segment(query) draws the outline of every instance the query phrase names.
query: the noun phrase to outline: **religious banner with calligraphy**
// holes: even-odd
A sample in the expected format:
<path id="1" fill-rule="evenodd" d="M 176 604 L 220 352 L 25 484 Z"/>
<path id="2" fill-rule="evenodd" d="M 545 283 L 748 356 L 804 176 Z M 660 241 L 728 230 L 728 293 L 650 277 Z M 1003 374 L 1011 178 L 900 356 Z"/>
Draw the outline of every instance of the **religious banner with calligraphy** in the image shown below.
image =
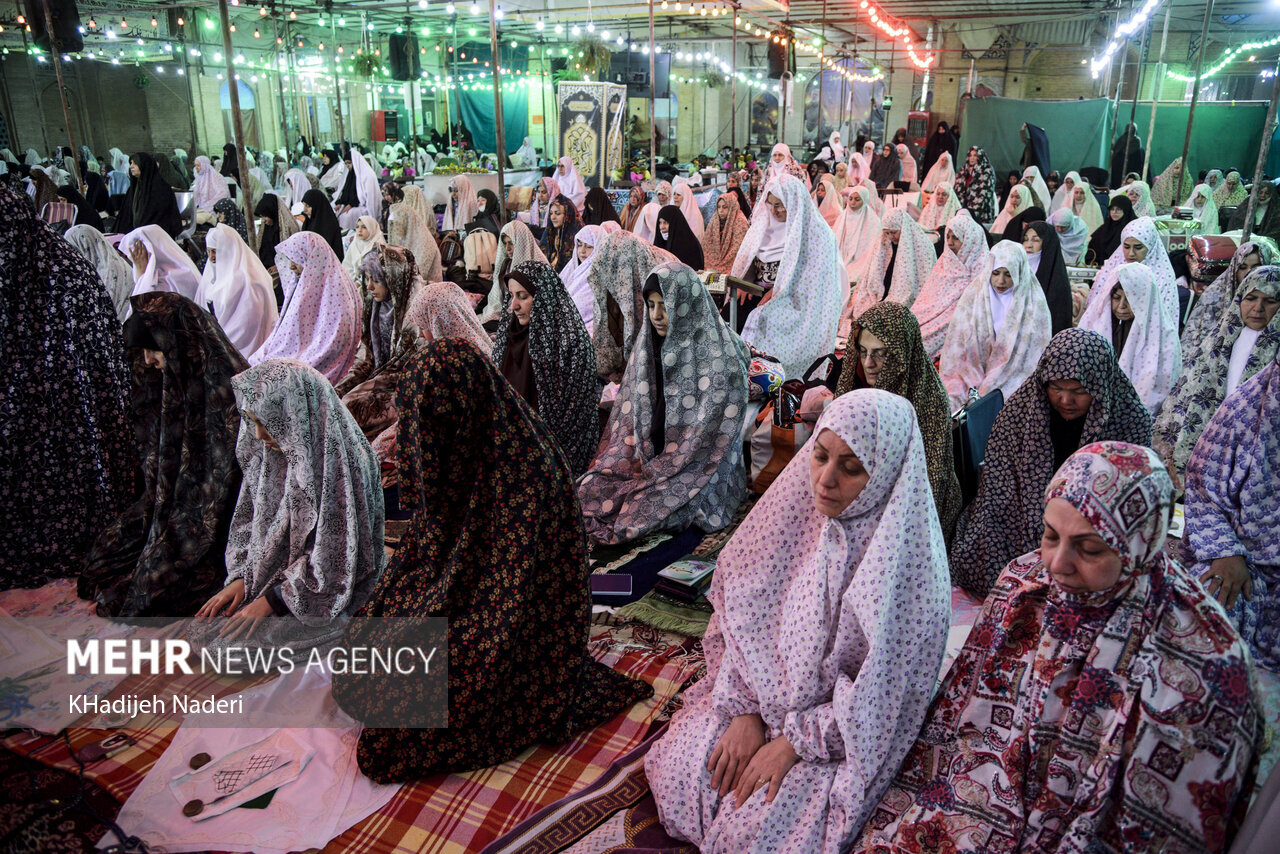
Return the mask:
<path id="1" fill-rule="evenodd" d="M 622 165 L 624 154 L 624 126 L 626 118 L 626 87 L 612 83 L 569 81 L 559 83 L 557 89 L 560 122 L 560 152 L 572 158 L 585 184 L 590 187 L 608 187 L 610 174 Z"/>

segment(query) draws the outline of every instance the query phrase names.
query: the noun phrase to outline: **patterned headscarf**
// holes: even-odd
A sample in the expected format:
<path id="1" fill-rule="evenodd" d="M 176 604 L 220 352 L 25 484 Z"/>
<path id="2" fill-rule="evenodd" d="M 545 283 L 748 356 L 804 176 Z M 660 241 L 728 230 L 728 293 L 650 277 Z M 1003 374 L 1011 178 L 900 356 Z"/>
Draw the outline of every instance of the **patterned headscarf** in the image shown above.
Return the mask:
<path id="1" fill-rule="evenodd" d="M 1156 421 L 1153 446 L 1169 469 L 1176 486 L 1180 487 L 1187 462 L 1201 433 L 1227 394 L 1227 375 L 1234 346 L 1244 327 L 1239 306 L 1243 298 L 1256 289 L 1271 298 L 1280 298 L 1280 266 L 1263 266 L 1252 271 L 1240 285 L 1227 311 L 1222 314 L 1217 329 L 1203 341 L 1161 408 Z M 1241 382 L 1251 377 L 1272 361 L 1280 347 L 1280 312 L 1257 337 L 1242 373 Z"/>
<path id="2" fill-rule="evenodd" d="M 134 432 L 129 413 L 129 379 L 116 312 L 92 264 L 39 220 L 27 200 L 0 186 L 0 349 L 6 366 L 0 390 L 0 509 L 6 522 L 0 530 L 0 589 L 40 586 L 52 578 L 80 573 L 85 555 L 104 520 L 114 517 L 133 497 L 133 480 L 137 467 Z"/>
<path id="3" fill-rule="evenodd" d="M 579 483 L 578 492 L 589 536 L 600 543 L 630 542 L 656 530 L 680 531 L 692 524 L 705 531 L 719 530 L 729 523 L 746 490 L 740 435 L 747 399 L 748 351 L 740 338 L 728 328 L 698 276 L 684 265 L 667 262 L 653 270 L 648 288 L 660 287 L 669 324 L 665 338 L 658 336 L 646 317 L 621 382 L 606 429 L 605 447 Z M 654 447 L 655 417 L 662 418 L 663 447 Z M 662 395 L 661 408 L 654 405 L 657 395 Z"/>
<path id="4" fill-rule="evenodd" d="M 389 218 L 387 242 L 391 245 L 403 247 L 411 251 L 416 267 L 425 282 L 439 281 L 443 278 L 439 248 L 428 226 L 413 206 L 407 200 L 392 205 L 389 210 Z"/>
<path id="5" fill-rule="evenodd" d="M 1183 553 L 1196 563 L 1189 569 L 1204 583 L 1215 559 L 1234 554 L 1245 559 L 1253 585 L 1251 599 L 1239 596 L 1228 614 L 1253 652 L 1256 663 L 1272 671 L 1280 668 L 1280 624 L 1269 617 L 1275 606 L 1277 593 L 1271 568 L 1280 565 L 1280 538 L 1276 537 L 1279 504 L 1276 491 L 1277 463 L 1280 459 L 1280 361 L 1274 361 L 1226 398 L 1200 437 L 1186 469 L 1186 534 Z"/>
<path id="6" fill-rule="evenodd" d="M 1198 298 L 1187 319 L 1181 338 L 1184 367 L 1188 367 L 1204 342 L 1217 328 L 1224 314 L 1233 303 L 1238 293 L 1239 284 L 1237 280 L 1240 266 L 1244 259 L 1254 253 L 1259 254 L 1260 266 L 1272 265 L 1280 261 L 1280 253 L 1273 242 L 1266 238 L 1253 237 L 1250 241 L 1241 244 L 1232 256 L 1227 269 L 1210 284 Z"/>
<path id="7" fill-rule="evenodd" d="M 771 183 L 767 189 L 781 200 L 787 212 L 783 252 L 769 302 L 752 311 L 743 328 L 742 337 L 749 345 L 778 358 L 787 377 L 799 377 L 818 358 L 831 352 L 835 343 L 846 279 L 834 233 L 822 221 L 805 185 L 790 175 Z M 743 241 L 733 267 L 733 276 L 743 277 L 756 257 L 769 224 L 774 218 L 770 211 L 758 211 Z"/>
<path id="8" fill-rule="evenodd" d="M 668 252 L 655 247 L 629 232 L 617 232 L 600 241 L 593 255 L 593 264 L 588 278 L 595 296 L 592 316 L 601 320 L 594 324 L 592 339 L 596 358 L 596 372 L 607 378 L 620 378 L 630 358 L 634 344 L 644 323 L 645 309 L 642 289 L 650 273 L 662 263 L 679 261 Z M 621 320 L 620 341 L 615 338 L 610 326 L 610 303 Z"/>
<path id="9" fill-rule="evenodd" d="M 716 210 L 708 220 L 701 243 L 703 249 L 705 269 L 727 274 L 731 272 L 733 263 L 743 240 L 750 226 L 750 221 L 743 212 L 734 195 L 726 193 L 719 198 L 726 200 L 723 204 L 717 199 Z M 724 213 L 724 208 L 728 208 L 728 214 Z"/>
<path id="10" fill-rule="evenodd" d="M 914 406 L 924 445 L 933 497 L 944 533 L 949 540 L 962 506 L 960 487 L 954 466 L 951 412 L 945 388 L 924 346 L 919 325 L 914 314 L 899 304 L 887 301 L 872 306 L 853 322 L 843 368 L 836 392 L 838 396 L 858 388 L 868 388 L 855 350 L 860 332 L 864 329 L 884 343 L 888 354 L 874 387 L 905 397 Z"/>
<path id="11" fill-rule="evenodd" d="M 224 198 L 215 203 L 213 212 L 217 217 L 218 221 L 226 224 L 235 230 L 244 241 L 248 242 L 247 222 L 242 209 L 232 199 Z"/>
<path id="12" fill-rule="evenodd" d="M 420 188 L 412 185 L 407 185 L 402 188 L 403 197 L 402 201 L 417 212 L 430 233 L 435 236 L 437 232 L 437 223 L 435 211 Z M 392 204 L 398 204 L 398 200 Z"/>
<path id="13" fill-rule="evenodd" d="M 241 354 L 253 354 L 265 341 L 276 325 L 278 316 L 272 277 L 259 258 L 229 225 L 221 222 L 206 234 L 206 247 L 215 251 L 217 260 L 207 261 L 195 300 L 196 304 L 211 311 L 222 329 Z"/>
<path id="14" fill-rule="evenodd" d="M 1195 183 L 1189 171 L 1182 168 L 1183 162 L 1182 157 L 1176 157 L 1155 180 L 1149 189 L 1149 200 L 1156 205 L 1167 206 L 1176 205 L 1190 193 Z M 1138 210 L 1139 205 L 1135 203 L 1135 210 L 1139 216 L 1149 215 L 1154 217 L 1154 213 Z M 1129 185 L 1125 190 L 1129 189 L 1134 185 Z"/>
<path id="15" fill-rule="evenodd" d="M 1133 314 L 1132 325 L 1118 358 L 1119 365 L 1132 382 L 1140 398 L 1150 412 L 1156 413 L 1181 374 L 1182 356 L 1177 331 L 1177 318 L 1168 316 L 1148 268 L 1140 264 L 1129 263 L 1118 268 L 1115 287 L 1122 288 Z M 1115 348 L 1112 332 L 1112 310 L 1110 293 L 1104 303 L 1101 299 L 1087 307 L 1079 322 L 1079 328 L 1096 332 Z"/>
<path id="16" fill-rule="evenodd" d="M 503 302 L 504 284 L 501 277 L 525 261 L 539 261 L 547 264 L 547 259 L 527 225 L 517 220 L 504 225 L 500 235 L 509 237 L 513 244 L 513 250 L 509 256 L 500 238 L 495 259 L 493 282 L 484 307 L 480 315 L 481 324 L 486 323 L 497 318 L 503 310 Z"/>
<path id="17" fill-rule="evenodd" d="M 202 155 L 195 158 L 195 165 L 198 169 L 195 174 L 192 186 L 192 190 L 197 208 L 206 211 L 212 212 L 216 203 L 220 200 L 229 199 L 229 188 L 224 178 L 212 165 L 209 156 Z"/>
<path id="18" fill-rule="evenodd" d="M 361 303 L 358 288 L 347 275 L 322 236 L 313 232 L 300 232 L 277 246 L 277 268 L 284 297 L 277 326 L 260 348 L 247 357 L 252 366 L 270 359 L 298 359 L 322 372 L 331 382 L 336 383 L 345 377 L 354 361 L 361 337 Z M 302 268 L 300 273 L 293 273 L 291 262 Z"/>
<path id="19" fill-rule="evenodd" d="M 528 331 L 528 353 L 537 394 L 537 411 L 562 447 L 570 471 L 576 476 L 585 471 L 595 453 L 599 432 L 597 405 L 599 398 L 596 385 L 595 354 L 581 317 L 558 275 L 547 263 L 528 261 L 517 266 L 514 271 L 524 275 L 532 285 L 533 300 Z M 514 317 L 509 302 L 504 306 L 494 338 L 493 363 L 502 366 Z"/>
<path id="20" fill-rule="evenodd" d="M 1123 193 L 1131 200 L 1136 217 L 1156 217 L 1155 204 L 1153 200 L 1150 187 L 1144 181 L 1136 181 L 1121 188 L 1115 193 Z M 1191 185 L 1187 184 L 1187 192 L 1191 190 Z"/>
<path id="21" fill-rule="evenodd" d="M 228 581 L 243 580 L 246 603 L 275 587 L 291 615 L 309 627 L 323 628 L 356 611 L 370 596 L 385 565 L 383 500 L 378 462 L 364 434 L 325 376 L 308 365 L 292 359 L 269 359 L 232 378 L 238 409 L 254 417 L 242 417 L 236 451 L 243 474 L 243 486 L 231 521 L 226 557 Z M 256 437 L 254 418 L 280 447 L 277 451 Z"/>
<path id="22" fill-rule="evenodd" d="M 1079 266 L 1089 238 L 1089 228 L 1082 219 L 1074 214 L 1071 207 L 1067 205 L 1050 214 L 1048 221 L 1056 230 L 1061 227 L 1067 228 L 1066 232 L 1058 231 L 1064 261 L 1067 266 Z"/>
<path id="23" fill-rule="evenodd" d="M 969 388 L 976 388 L 982 397 L 997 387 L 1001 390 L 1006 401 L 1032 372 L 1051 337 L 1051 317 L 1043 289 L 1032 272 L 1023 246 L 1002 240 L 987 255 L 970 284 L 958 300 L 940 355 L 940 373 L 954 409 L 966 403 Z M 1014 284 L 1003 298 L 996 294 L 990 280 L 993 270 L 1007 268 Z M 1004 317 L 997 333 L 992 307 L 998 299 L 1006 302 Z"/>
<path id="24" fill-rule="evenodd" d="M 1043 491 L 1054 471 L 1055 451 L 1051 433 L 1053 410 L 1044 387 L 1051 381 L 1077 380 L 1093 398 L 1081 431 L 1080 447 L 1095 441 L 1111 440 L 1150 445 L 1151 416 L 1127 376 L 1122 372 L 1108 343 L 1094 332 L 1068 328 L 1053 338 L 1030 378 L 1007 399 L 989 435 L 978 495 L 961 516 L 951 554 L 952 580 L 976 596 L 985 597 L 1007 562 L 1035 549 L 1043 533 Z"/>
<path id="25" fill-rule="evenodd" d="M 122 324 L 130 311 L 130 298 L 134 285 L 132 266 L 103 235 L 101 231 L 89 225 L 76 225 L 67 230 L 63 238 L 94 266 L 113 303 L 118 319 Z"/>
<path id="26" fill-rule="evenodd" d="M 449 197 L 446 201 L 441 228 L 443 232 L 453 232 L 464 233 L 466 225 L 476 218 L 479 210 L 479 201 L 470 181 L 465 175 L 457 174 L 451 178 Z M 452 189 L 457 189 L 458 198 L 455 202 L 452 197 Z"/>
<path id="27" fill-rule="evenodd" d="M 150 292 L 133 298 L 129 325 L 139 325 L 166 359 L 161 370 L 146 366 L 139 350 L 131 350 L 134 422 L 142 455 L 143 492 L 136 501 L 109 522 L 97 539 L 77 584 L 80 598 L 96 600 L 101 615 L 113 617 L 181 617 L 193 615 L 225 582 L 226 529 L 239 494 L 241 474 L 235 451 L 240 420 L 230 379 L 249 366 L 212 317 L 192 302 L 174 293 Z"/>
<path id="28" fill-rule="evenodd" d="M 911 404 L 898 395 L 867 388 L 838 397 L 826 407 L 810 440 L 780 474 L 719 555 L 710 594 L 714 613 L 703 641 L 709 673 L 688 692 L 666 735 L 650 749 L 645 769 L 668 830 L 675 827 L 685 839 L 713 835 L 730 850 L 747 850 L 754 843 L 773 850 L 815 850 L 812 819 L 829 842 L 824 848 L 837 851 L 871 815 L 876 795 L 886 786 L 915 737 L 934 688 L 947 634 L 949 603 L 944 536 L 930 505 L 926 456 Z M 759 713 L 767 730 L 785 736 L 814 775 L 806 785 L 819 786 L 823 797 L 804 806 L 804 818 L 771 822 L 762 794 L 734 807 L 697 780 L 706 780 L 707 730 L 738 714 Z M 852 450 L 870 475 L 865 487 L 838 517 L 825 516 L 815 507 L 809 472 L 817 441 L 830 432 Z"/>
<path id="29" fill-rule="evenodd" d="M 1244 185 L 1239 172 L 1235 170 L 1231 170 L 1226 177 L 1213 191 L 1213 198 L 1218 208 L 1233 206 L 1238 206 L 1246 201 L 1249 195 Z"/>
<path id="30" fill-rule="evenodd" d="M 405 326 L 415 328 L 420 339 L 426 342 L 447 338 L 462 338 L 468 340 L 487 357 L 492 352 L 492 341 L 481 325 L 466 294 L 453 282 L 440 282 L 425 285 L 411 301 L 405 320 Z"/>
<path id="31" fill-rule="evenodd" d="M 344 644 L 384 646 L 395 638 L 377 637 L 388 626 L 430 615 L 448 619 L 448 729 L 366 727 L 361 734 L 356 756 L 361 772 L 378 782 L 403 782 L 454 769 L 487 767 L 506 761 L 537 742 L 562 743 L 651 694 L 650 687 L 589 659 L 584 642 L 591 613 L 585 536 L 573 484 L 555 436 L 502 377 L 492 362 L 467 342 L 453 338 L 431 342 L 414 355 L 399 390 L 399 479 L 402 504 L 415 510 L 401 543 L 370 601 L 350 627 Z M 396 690 L 388 690 L 386 678 L 344 674 L 334 676 L 333 698 L 356 718 L 386 721 L 420 717 L 425 704 L 444 702 L 438 680 L 397 679 Z"/>
<path id="32" fill-rule="evenodd" d="M 986 233 L 967 211 L 962 210 L 947 221 L 946 230 L 962 241 L 959 253 L 953 252 L 944 240 L 942 254 L 934 264 L 917 297 L 910 307 L 919 322 L 924 348 L 930 360 L 935 359 L 942 349 L 955 310 L 961 296 L 978 274 L 987 254 Z"/>
<path id="33" fill-rule="evenodd" d="M 920 227 L 926 231 L 934 231 L 943 226 L 962 208 L 953 186 L 949 184 L 942 184 L 935 188 L 935 193 L 927 195 L 924 209 L 921 214 L 919 221 Z M 947 200 L 942 204 L 938 204 L 936 200 L 936 194 L 937 189 L 943 190 Z"/>
<path id="34" fill-rule="evenodd" d="M 1058 470 L 1038 506 L 1062 498 L 1084 516 L 1122 564 L 1120 578 L 1112 588 L 1088 594 L 1071 594 L 1054 581 L 1038 549 L 1018 559 L 1005 570 L 946 677 L 917 740 L 852 851 L 898 850 L 909 839 L 986 840 L 1008 850 L 1082 851 L 1100 847 L 1121 851 L 1138 839 L 1145 850 L 1223 851 L 1249 805 L 1248 788 L 1264 738 L 1260 697 L 1245 646 L 1209 594 L 1162 550 L 1173 498 L 1169 475 L 1149 449 L 1119 442 L 1103 442 L 1083 447 Z"/>
<path id="35" fill-rule="evenodd" d="M 978 224 L 993 221 L 997 213 L 996 176 L 984 149 L 974 146 L 969 152 L 977 151 L 977 164 L 971 166 L 967 160 L 961 169 L 956 184 L 961 204 L 964 208 L 968 209 Z"/>
<path id="36" fill-rule="evenodd" d="M 882 300 L 888 300 L 910 308 L 928 278 L 937 258 L 930 238 L 913 218 L 903 209 L 896 208 L 886 212 L 882 220 L 882 232 L 877 250 L 854 289 L 842 319 L 842 326 Z M 893 274 L 886 291 L 884 278 L 892 258 Z M 887 234 L 891 231 L 898 231 L 899 238 L 896 247 Z"/>
<path id="37" fill-rule="evenodd" d="M 1120 244 L 1102 266 L 1095 278 L 1088 297 L 1088 305 L 1092 305 L 1095 300 L 1109 301 L 1118 268 L 1125 264 L 1123 242 L 1134 237 L 1148 249 L 1146 255 L 1141 263 L 1149 269 L 1156 284 L 1165 308 L 1174 319 L 1180 318 L 1180 307 L 1177 290 L 1176 276 L 1166 250 L 1153 220 L 1148 217 L 1139 217 L 1125 227 L 1122 232 Z"/>

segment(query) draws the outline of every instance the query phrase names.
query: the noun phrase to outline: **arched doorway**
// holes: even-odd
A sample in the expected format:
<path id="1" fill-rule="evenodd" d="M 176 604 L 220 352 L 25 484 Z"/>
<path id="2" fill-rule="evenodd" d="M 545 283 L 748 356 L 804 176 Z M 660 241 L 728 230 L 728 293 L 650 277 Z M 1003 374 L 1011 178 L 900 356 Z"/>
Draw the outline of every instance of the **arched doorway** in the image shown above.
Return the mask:
<path id="1" fill-rule="evenodd" d="M 256 112 L 256 100 L 253 90 L 242 80 L 237 82 L 240 110 L 245 138 L 245 145 L 260 148 L 260 136 Z M 220 91 L 220 104 L 223 120 L 225 139 L 229 141 L 235 141 L 234 124 L 231 108 L 229 82 L 223 82 Z"/>

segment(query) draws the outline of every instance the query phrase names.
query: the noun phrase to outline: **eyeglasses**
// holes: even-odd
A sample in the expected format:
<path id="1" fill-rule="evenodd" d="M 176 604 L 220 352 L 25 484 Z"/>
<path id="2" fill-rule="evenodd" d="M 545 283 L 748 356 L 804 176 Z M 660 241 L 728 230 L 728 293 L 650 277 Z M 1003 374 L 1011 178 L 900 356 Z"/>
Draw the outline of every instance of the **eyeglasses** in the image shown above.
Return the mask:
<path id="1" fill-rule="evenodd" d="M 877 349 L 868 351 L 860 345 L 855 345 L 855 352 L 860 360 L 880 364 L 884 363 L 888 359 L 889 353 L 886 349 Z"/>

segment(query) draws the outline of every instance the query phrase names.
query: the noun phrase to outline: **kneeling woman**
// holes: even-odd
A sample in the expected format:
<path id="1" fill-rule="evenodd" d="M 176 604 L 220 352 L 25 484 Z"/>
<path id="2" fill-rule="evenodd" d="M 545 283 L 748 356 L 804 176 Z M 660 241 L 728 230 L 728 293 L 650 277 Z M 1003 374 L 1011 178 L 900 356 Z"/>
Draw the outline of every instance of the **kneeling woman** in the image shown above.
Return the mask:
<path id="1" fill-rule="evenodd" d="M 1127 443 L 1103 442 L 1080 448 L 1051 479 L 1043 499 L 1044 534 L 1039 548 L 1006 566 L 930 710 L 929 719 L 852 851 L 938 851 L 1224 851 L 1229 830 L 1242 821 L 1264 732 L 1261 701 L 1246 646 L 1204 588 L 1164 552 L 1173 501 L 1171 479 L 1153 451 Z"/>
<path id="2" fill-rule="evenodd" d="M 842 851 L 869 815 L 917 733 L 937 679 L 950 622 L 950 595 L 943 535 L 931 498 L 925 452 L 910 401 L 888 392 L 864 388 L 829 403 L 812 438 L 788 465 L 722 551 L 710 594 L 715 611 L 704 640 L 709 673 L 686 694 L 684 706 L 646 758 L 646 771 L 664 828 L 707 852 Z"/>
<path id="3" fill-rule="evenodd" d="M 417 333 L 405 320 L 418 279 L 413 257 L 406 249 L 379 243 L 363 257 L 358 272 L 370 298 L 364 305 L 361 354 L 346 377 L 335 385 L 335 390 L 370 441 L 396 423 L 395 399 L 396 386 L 417 343 Z"/>
<path id="4" fill-rule="evenodd" d="M 610 415 L 605 446 L 577 488 L 589 536 L 598 543 L 626 542 L 659 530 L 680 530 L 693 524 L 705 531 L 719 530 L 729 523 L 746 490 L 740 435 L 747 399 L 747 350 L 741 339 L 729 330 L 697 275 L 682 264 L 666 263 L 654 270 L 643 289 L 649 313 L 630 358 Z"/>
<path id="5" fill-rule="evenodd" d="M 532 261 L 521 264 L 508 274 L 507 287 L 510 298 L 500 318 L 493 346 L 493 361 L 514 388 L 544 420 L 563 449 L 574 477 L 584 473 L 595 453 L 599 432 L 594 348 L 583 321 L 555 270 L 548 264 Z"/>
<path id="6" fill-rule="evenodd" d="M 390 620 L 436 617 L 448 619 L 448 728 L 366 728 L 360 736 L 357 757 L 361 771 L 377 782 L 399 782 L 447 772 L 462 772 L 507 761 L 535 743 L 561 743 L 651 695 L 651 688 L 590 659 L 584 646 L 591 612 L 585 535 L 570 473 L 553 434 L 474 345 L 453 337 L 428 344 L 414 355 L 398 393 L 401 501 L 417 508 L 395 557 L 372 598 L 354 622 L 345 643 L 361 647 Z M 360 720 L 401 719 L 439 699 L 439 687 L 428 680 L 388 692 L 385 676 L 338 675 L 332 691 L 337 703 Z"/>
<path id="7" fill-rule="evenodd" d="M 231 379 L 242 417 L 236 451 L 244 481 L 232 519 L 226 553 L 227 585 L 209 599 L 196 616 L 258 619 L 271 616 L 296 618 L 273 624 L 265 635 L 269 641 L 316 644 L 340 634 L 346 619 L 368 600 L 387 561 L 384 549 L 384 508 L 377 460 L 362 432 L 325 377 L 309 365 L 290 359 L 274 359 L 255 366 Z"/>
<path id="8" fill-rule="evenodd" d="M 132 313 L 123 326 L 124 342 L 132 362 L 133 415 L 143 461 L 144 489 L 135 502 L 109 523 L 95 542 L 79 580 L 79 596 L 96 600 L 99 615 L 110 617 L 183 617 L 192 615 L 224 583 L 228 527 L 239 491 L 241 474 L 235 451 L 240 423 L 231 378 L 249 366 L 212 317 L 190 300 L 172 292 L 149 292 L 131 298 Z"/>

